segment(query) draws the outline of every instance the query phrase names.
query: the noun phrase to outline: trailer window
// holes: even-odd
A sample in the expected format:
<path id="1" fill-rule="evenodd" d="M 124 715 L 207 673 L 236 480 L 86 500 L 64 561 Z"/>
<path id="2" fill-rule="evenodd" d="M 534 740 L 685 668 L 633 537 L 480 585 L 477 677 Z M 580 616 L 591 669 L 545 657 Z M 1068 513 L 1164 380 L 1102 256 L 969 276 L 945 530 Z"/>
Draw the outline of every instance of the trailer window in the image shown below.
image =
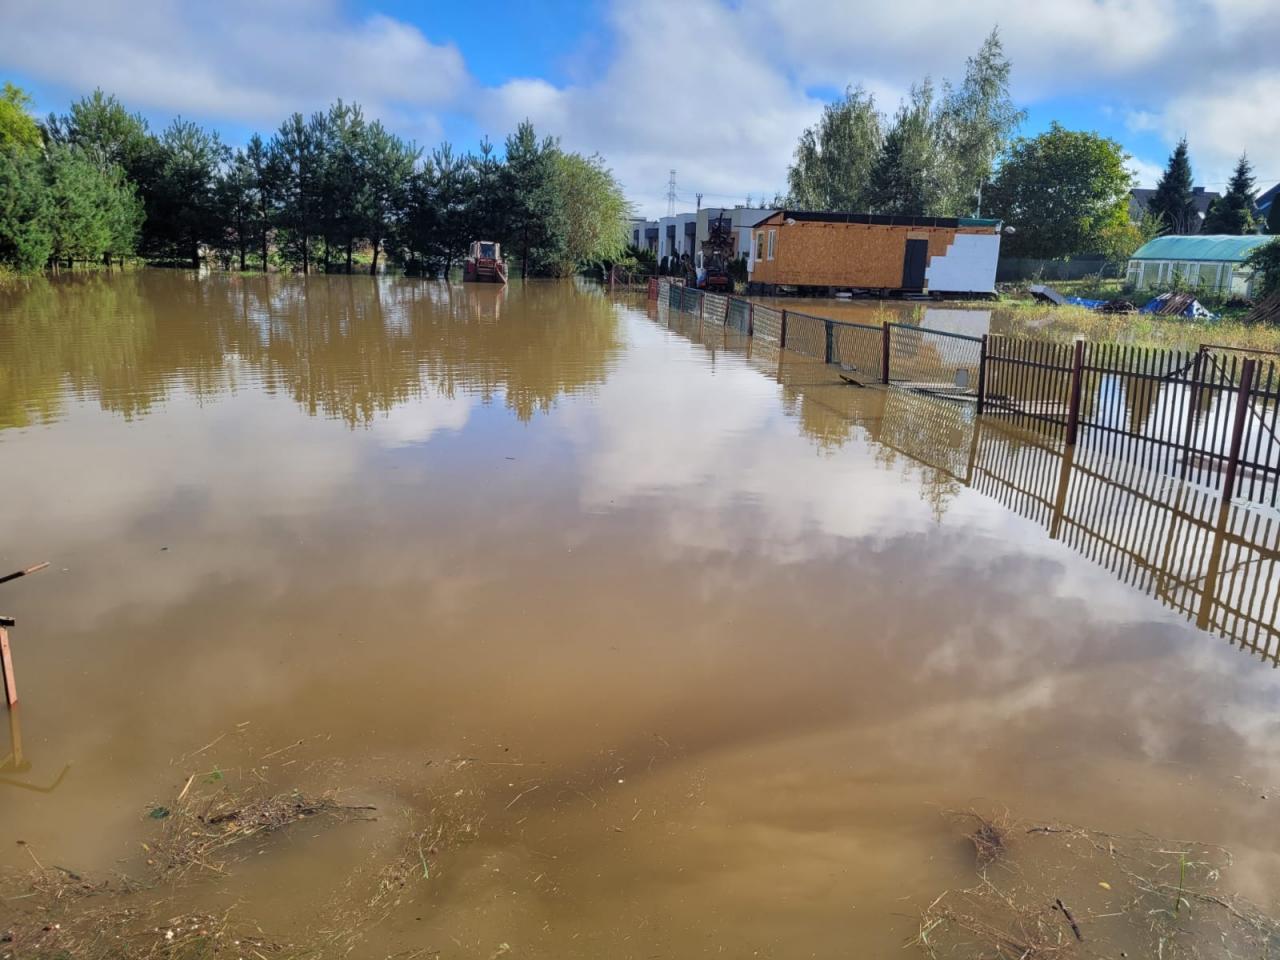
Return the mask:
<path id="1" fill-rule="evenodd" d="M 771 228 L 768 232 L 768 259 L 773 260 L 775 255 L 776 239 L 777 230 Z"/>

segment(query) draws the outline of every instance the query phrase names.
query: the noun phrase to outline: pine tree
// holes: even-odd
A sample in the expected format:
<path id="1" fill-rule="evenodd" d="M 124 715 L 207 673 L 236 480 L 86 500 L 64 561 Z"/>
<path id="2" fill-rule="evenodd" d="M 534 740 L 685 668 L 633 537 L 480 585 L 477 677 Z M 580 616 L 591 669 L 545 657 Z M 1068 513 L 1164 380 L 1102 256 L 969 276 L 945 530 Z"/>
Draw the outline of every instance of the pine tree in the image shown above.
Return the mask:
<path id="1" fill-rule="evenodd" d="M 0 264 L 6 264 L 21 272 L 31 272 L 44 268 L 53 253 L 54 243 L 51 226 L 51 212 L 49 191 L 42 169 L 42 161 L 34 151 L 0 150 Z"/>
<path id="2" fill-rule="evenodd" d="M 1241 154 L 1226 192 L 1214 202 L 1203 225 L 1203 232 L 1210 234 L 1224 234 L 1241 235 L 1254 232 L 1255 222 L 1253 214 L 1255 183 L 1247 155 Z"/>
<path id="3" fill-rule="evenodd" d="M 1176 234 L 1187 234 L 1195 232 L 1196 213 L 1192 193 L 1192 172 L 1189 160 L 1187 139 L 1183 136 L 1175 149 L 1148 205 L 1149 212 L 1161 219 L 1167 231 Z"/>
<path id="4" fill-rule="evenodd" d="M 323 168 L 323 157 L 317 132 L 323 124 L 323 115 L 317 114 L 309 124 L 300 113 L 296 113 L 283 123 L 272 139 L 269 150 L 278 206 L 278 221 L 287 232 L 304 275 L 310 270 L 310 241 L 319 232 L 319 213 Z"/>
<path id="5" fill-rule="evenodd" d="M 359 233 L 372 245 L 371 275 L 376 274 L 382 243 L 397 232 L 398 221 L 405 204 L 405 189 L 419 154 L 417 149 L 406 144 L 384 128 L 379 120 L 363 127 L 358 147 L 357 158 L 363 182 L 357 201 L 356 214 Z"/>
<path id="6" fill-rule="evenodd" d="M 560 232 L 556 221 L 557 213 L 554 183 L 556 174 L 555 155 L 560 150 L 557 141 L 549 137 L 539 140 L 531 123 L 526 120 L 506 140 L 506 162 L 503 168 L 501 198 L 507 214 L 506 234 L 519 252 L 523 279 L 529 275 L 531 263 L 537 271 L 558 260 L 556 247 Z"/>
<path id="7" fill-rule="evenodd" d="M 252 222 L 254 235 L 259 245 L 263 272 L 268 271 L 269 247 L 275 200 L 275 171 L 270 150 L 259 134 L 253 133 L 244 151 L 245 159 L 252 171 L 254 180 L 253 195 L 256 205 Z"/>
<path id="8" fill-rule="evenodd" d="M 189 259 L 193 269 L 199 269 L 199 244 L 218 241 L 217 181 L 220 168 L 229 158 L 229 151 L 216 133 L 179 118 L 172 122 L 160 137 L 162 160 L 151 229 L 152 233 L 163 243 L 167 243 L 169 253 L 178 259 Z"/>

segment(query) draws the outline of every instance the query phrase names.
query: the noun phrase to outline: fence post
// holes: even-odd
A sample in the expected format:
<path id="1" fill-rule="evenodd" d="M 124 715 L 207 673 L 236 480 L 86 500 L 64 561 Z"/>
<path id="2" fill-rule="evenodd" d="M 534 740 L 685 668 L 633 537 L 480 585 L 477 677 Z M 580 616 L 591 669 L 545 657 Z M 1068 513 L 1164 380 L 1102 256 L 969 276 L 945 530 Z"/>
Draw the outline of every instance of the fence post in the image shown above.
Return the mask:
<path id="1" fill-rule="evenodd" d="M 1076 445 L 1077 439 L 1081 402 L 1083 355 L 1085 340 L 1077 338 L 1074 345 L 1069 397 L 1069 406 L 1066 427 L 1065 444 L 1070 447 Z"/>
<path id="2" fill-rule="evenodd" d="M 982 416 L 984 412 L 985 401 L 986 374 L 988 343 L 988 335 L 984 334 L 981 338 L 977 391 L 976 415 Z"/>
<path id="3" fill-rule="evenodd" d="M 1228 504 L 1234 495 L 1234 489 L 1237 476 L 1246 420 L 1250 405 L 1255 367 L 1257 361 L 1253 358 L 1247 358 L 1242 362 L 1241 377 L 1234 416 L 1228 459 L 1223 483 L 1222 500 L 1224 505 Z"/>
<path id="4" fill-rule="evenodd" d="M 828 364 L 832 363 L 833 355 L 833 323 L 829 320 L 825 322 L 825 341 L 824 362 Z"/>
<path id="5" fill-rule="evenodd" d="M 787 325 L 787 310 L 782 308 L 781 312 L 780 327 L 779 348 L 784 350 L 786 345 Z"/>
<path id="6" fill-rule="evenodd" d="M 890 382 L 890 325 L 886 322 L 882 328 L 881 382 L 887 386 Z"/>
<path id="7" fill-rule="evenodd" d="M 16 683 L 7 629 L 6 628 L 14 623 L 11 619 L 0 617 L 0 670 L 3 674 L 3 681 L 5 689 L 6 701 L 9 707 L 13 707 L 17 702 L 17 697 Z"/>
<path id="8" fill-rule="evenodd" d="M 751 339 L 754 335 L 754 303 L 750 301 L 748 303 L 748 312 L 747 335 Z"/>

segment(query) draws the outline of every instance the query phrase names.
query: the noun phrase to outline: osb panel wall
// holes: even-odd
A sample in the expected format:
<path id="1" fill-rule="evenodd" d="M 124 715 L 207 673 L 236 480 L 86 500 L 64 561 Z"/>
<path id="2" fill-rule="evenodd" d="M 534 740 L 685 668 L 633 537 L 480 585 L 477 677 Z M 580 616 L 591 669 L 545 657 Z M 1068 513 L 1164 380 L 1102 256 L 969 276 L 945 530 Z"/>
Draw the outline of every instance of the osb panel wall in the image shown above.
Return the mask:
<path id="1" fill-rule="evenodd" d="M 790 225 L 781 223 L 780 219 L 763 225 L 758 229 L 778 231 L 774 260 L 756 261 L 751 278 L 753 282 L 788 285 L 845 286 L 895 289 L 901 286 L 907 237 L 928 239 L 928 257 L 944 256 L 956 233 L 989 233 L 981 228 L 915 227 L 801 221 Z"/>

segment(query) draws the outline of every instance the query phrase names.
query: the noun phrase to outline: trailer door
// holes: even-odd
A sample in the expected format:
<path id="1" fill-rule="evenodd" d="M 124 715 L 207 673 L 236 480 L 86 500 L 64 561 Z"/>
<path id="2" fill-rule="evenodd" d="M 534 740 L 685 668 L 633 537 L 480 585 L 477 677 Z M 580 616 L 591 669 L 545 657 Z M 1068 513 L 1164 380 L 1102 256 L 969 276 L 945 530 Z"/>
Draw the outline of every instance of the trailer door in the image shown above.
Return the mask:
<path id="1" fill-rule="evenodd" d="M 906 244 L 903 271 L 902 288 L 910 290 L 920 290 L 924 289 L 928 249 L 928 241 L 924 239 L 907 239 Z"/>

